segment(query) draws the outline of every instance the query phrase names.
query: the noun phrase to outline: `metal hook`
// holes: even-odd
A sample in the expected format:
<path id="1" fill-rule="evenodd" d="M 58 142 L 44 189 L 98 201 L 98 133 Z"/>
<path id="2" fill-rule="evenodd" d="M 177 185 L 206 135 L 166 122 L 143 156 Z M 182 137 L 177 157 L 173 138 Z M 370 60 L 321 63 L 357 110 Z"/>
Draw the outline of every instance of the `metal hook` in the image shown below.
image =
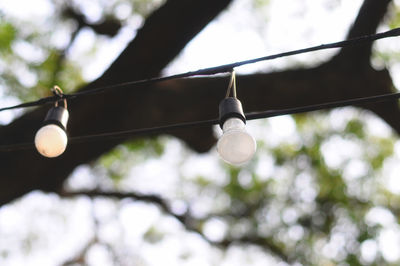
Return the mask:
<path id="1" fill-rule="evenodd" d="M 60 98 L 59 100 L 55 102 L 55 106 L 58 107 L 58 102 L 62 100 L 63 100 L 64 104 L 64 108 L 67 109 L 67 101 L 65 97 L 64 96 L 63 92 L 59 86 L 55 85 L 51 90 L 55 96 L 59 97 Z"/>
<path id="2" fill-rule="evenodd" d="M 233 97 L 236 98 L 237 98 L 236 89 L 236 74 L 234 69 L 232 69 L 231 72 L 231 76 L 230 83 L 229 83 L 226 95 L 225 99 L 226 98 L 228 98 L 231 92 L 231 91 L 233 87 Z"/>

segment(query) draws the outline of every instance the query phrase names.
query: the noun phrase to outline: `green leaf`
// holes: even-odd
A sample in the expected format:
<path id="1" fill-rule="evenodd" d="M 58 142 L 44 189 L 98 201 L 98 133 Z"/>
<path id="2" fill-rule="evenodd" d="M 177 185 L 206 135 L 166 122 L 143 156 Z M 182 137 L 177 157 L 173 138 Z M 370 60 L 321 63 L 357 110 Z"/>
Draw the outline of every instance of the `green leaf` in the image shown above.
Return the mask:
<path id="1" fill-rule="evenodd" d="M 0 22 L 0 52 L 5 53 L 11 52 L 11 46 L 16 37 L 17 30 L 16 29 L 11 23 L 5 22 Z"/>

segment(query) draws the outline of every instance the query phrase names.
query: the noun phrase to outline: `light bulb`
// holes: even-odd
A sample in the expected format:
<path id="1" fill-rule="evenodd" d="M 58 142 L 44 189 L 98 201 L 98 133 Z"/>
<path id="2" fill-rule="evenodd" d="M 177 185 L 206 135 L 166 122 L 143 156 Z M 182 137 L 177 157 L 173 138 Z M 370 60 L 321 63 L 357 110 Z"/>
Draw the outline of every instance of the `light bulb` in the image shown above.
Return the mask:
<path id="1" fill-rule="evenodd" d="M 243 111 L 241 103 L 236 97 L 227 97 L 221 101 L 219 106 L 220 126 L 223 130 L 223 134 L 217 144 L 217 150 L 223 160 L 230 164 L 239 166 L 249 161 L 253 156 L 256 150 L 256 143 L 253 137 L 246 131 L 245 126 L 246 120 Z"/>
<path id="2" fill-rule="evenodd" d="M 62 154 L 65 150 L 67 145 L 68 139 L 66 132 L 66 127 L 69 115 L 67 109 L 60 106 L 56 106 L 49 110 L 46 117 L 44 122 L 44 126 L 39 129 L 35 136 L 35 140 L 34 140 L 36 148 L 41 155 L 51 158 L 56 157 Z"/>
<path id="3" fill-rule="evenodd" d="M 48 124 L 43 127 L 36 133 L 35 138 L 35 145 L 39 153 L 46 157 L 52 158 L 61 155 L 65 150 L 67 145 L 68 139 L 66 133 L 62 128 L 57 125 L 53 124 Z"/>
<path id="4" fill-rule="evenodd" d="M 235 165 L 241 165 L 247 162 L 252 158 L 255 153 L 256 149 L 256 143 L 253 137 L 246 131 L 245 126 L 243 120 L 235 117 L 226 120 L 223 125 L 223 134 L 219 140 L 217 144 L 217 150 L 223 160 L 230 164 Z"/>

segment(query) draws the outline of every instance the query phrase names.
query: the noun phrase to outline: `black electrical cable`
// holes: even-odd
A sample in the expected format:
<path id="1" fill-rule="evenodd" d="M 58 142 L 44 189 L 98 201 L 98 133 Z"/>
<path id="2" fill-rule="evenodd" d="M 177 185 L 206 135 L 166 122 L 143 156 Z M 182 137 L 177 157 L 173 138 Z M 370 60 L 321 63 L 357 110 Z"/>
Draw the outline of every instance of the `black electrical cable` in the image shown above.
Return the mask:
<path id="1" fill-rule="evenodd" d="M 178 129 L 195 128 L 216 125 L 219 123 L 219 119 L 209 119 L 211 120 L 196 121 L 149 128 L 136 129 L 92 135 L 72 137 L 68 139 L 70 144 L 88 142 L 103 141 L 128 138 L 134 136 L 155 134 L 162 133 L 167 133 Z M 252 120 L 277 116 L 307 112 L 340 107 L 351 105 L 359 105 L 369 103 L 375 103 L 399 99 L 400 97 L 400 92 L 396 93 L 393 93 L 373 96 L 351 99 L 331 102 L 298 107 L 276 110 L 272 110 L 248 113 L 246 115 L 246 120 Z M 22 144 L 0 145 L 0 152 L 23 150 L 29 149 L 33 149 L 34 147 L 33 143 L 20 143 Z"/>
<path id="2" fill-rule="evenodd" d="M 23 108 L 33 107 L 47 104 L 48 103 L 53 103 L 58 100 L 59 100 L 59 97 L 55 96 L 51 96 L 49 97 L 41 98 L 41 99 L 34 101 L 23 103 L 17 105 L 6 107 L 0 108 L 0 112 L 3 111 L 14 109 Z"/>
<path id="3" fill-rule="evenodd" d="M 127 82 L 96 88 L 90 90 L 82 91 L 71 94 L 61 94 L 62 99 L 69 100 L 79 96 L 98 94 L 113 89 L 120 89 L 139 85 L 150 84 L 174 79 L 185 78 L 194 76 L 215 75 L 215 74 L 231 72 L 233 68 L 249 64 L 300 54 L 321 50 L 336 48 L 342 48 L 376 40 L 386 38 L 400 36 L 400 28 L 396 28 L 385 32 L 375 34 L 367 35 L 338 42 L 320 45 L 282 53 L 251 59 L 223 65 L 201 69 L 184 73 L 168 76 Z M 0 108 L 0 112 L 3 111 L 13 109 L 30 107 L 43 105 L 47 103 L 54 102 L 61 99 L 59 97 L 54 96 L 43 98 L 39 100 L 2 108 Z"/>
<path id="4" fill-rule="evenodd" d="M 254 112 L 246 114 L 246 119 L 251 120 L 265 118 L 291 114 L 295 114 L 326 109 L 342 107 L 352 105 L 358 105 L 370 103 L 376 103 L 388 101 L 395 100 L 400 98 L 400 92 L 392 93 L 373 96 L 357 98 L 337 101 L 304 106 L 277 110 L 272 110 L 260 112 Z"/>

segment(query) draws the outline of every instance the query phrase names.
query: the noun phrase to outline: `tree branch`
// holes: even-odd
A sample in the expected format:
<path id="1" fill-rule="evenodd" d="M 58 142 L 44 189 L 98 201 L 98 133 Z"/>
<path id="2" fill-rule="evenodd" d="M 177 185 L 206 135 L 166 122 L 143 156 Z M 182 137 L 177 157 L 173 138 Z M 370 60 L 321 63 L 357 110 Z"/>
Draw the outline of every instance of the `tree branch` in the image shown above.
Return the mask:
<path id="1" fill-rule="evenodd" d="M 183 216 L 172 214 L 168 202 L 164 199 L 157 195 L 151 195 L 143 194 L 135 192 L 126 192 L 110 191 L 90 190 L 70 191 L 66 191 L 65 190 L 58 192 L 58 195 L 65 198 L 70 198 L 78 196 L 86 196 L 92 198 L 99 197 L 103 197 L 120 199 L 129 198 L 135 200 L 141 201 L 158 205 L 162 210 L 172 215 L 179 220 L 183 219 Z"/>
<path id="2" fill-rule="evenodd" d="M 73 19 L 77 24 L 77 31 L 84 27 L 88 27 L 95 31 L 98 34 L 106 35 L 110 37 L 114 37 L 118 33 L 122 26 L 122 22 L 114 17 L 107 17 L 101 21 L 96 23 L 92 23 L 88 22 L 84 15 L 80 11 L 76 10 L 70 5 L 69 6 L 68 2 L 62 11 L 62 15 L 67 18 Z"/>
<path id="3" fill-rule="evenodd" d="M 371 34 L 375 33 L 378 27 L 386 13 L 388 7 L 392 0 L 364 0 L 364 1 L 361 7 L 353 25 L 348 33 L 347 38 L 348 39 Z M 371 50 L 373 43 L 369 43 L 359 46 L 355 47 L 343 48 L 340 52 L 336 57 L 338 59 L 352 65 L 356 64 L 359 66 L 369 66 L 370 62 Z"/>
<path id="4" fill-rule="evenodd" d="M 238 87 L 238 95 L 242 102 L 246 112 L 278 109 L 380 94 L 391 92 L 393 85 L 391 79 L 387 71 L 378 71 L 371 69 L 358 69 L 350 73 L 342 70 L 335 65 L 327 64 L 310 69 L 294 70 L 265 74 L 256 74 L 237 77 Z M 102 117 L 101 122 L 91 123 L 98 114 L 93 114 L 87 125 L 80 124 L 79 120 L 85 115 L 87 104 L 75 105 L 71 110 L 70 136 L 77 136 L 87 133 L 107 132 L 115 130 L 123 130 L 127 128 L 143 128 L 189 121 L 212 119 L 218 117 L 217 110 L 219 101 L 223 98 L 228 77 L 218 77 L 214 78 L 195 78 L 171 81 L 154 85 L 146 88 L 140 87 L 136 90 L 138 99 L 132 99 L 135 104 L 128 105 L 121 109 L 117 106 L 115 111 L 111 107 Z M 47 191 L 57 191 L 72 170 L 78 165 L 96 158 L 125 139 L 106 141 L 71 144 L 63 155 L 58 158 L 50 160 L 42 157 L 34 150 L 30 150 L 0 153 L 1 162 L 3 166 L 3 176 L 0 180 L 0 203 L 9 201 L 24 193 L 34 189 L 39 189 Z M 0 140 L 6 143 L 10 143 L 24 140 L 21 134 L 31 133 L 30 138 L 34 137 L 34 130 L 39 125 L 42 117 L 33 119 L 34 112 L 24 116 L 20 119 L 0 131 Z M 183 138 L 189 143 L 204 139 L 198 142 L 200 149 L 207 150 L 216 142 L 211 127 L 201 130 L 188 130 L 169 132 Z M 372 104 L 363 106 L 375 112 L 388 122 L 396 131 L 400 133 L 400 124 L 396 117 L 400 116 L 396 101 L 382 104 Z M 99 110 L 95 106 L 101 106 L 104 95 L 91 98 L 90 104 L 94 110 Z M 129 119 L 125 118 L 123 124 L 116 122 L 115 114 L 131 114 Z M 24 167 L 20 167 L 21 158 L 24 158 Z M 108 112 L 115 115 L 108 118 Z M 78 120 L 79 128 L 75 123 L 74 120 Z M 124 95 L 118 95 L 123 101 Z"/>
<path id="5" fill-rule="evenodd" d="M 90 248 L 95 244 L 96 244 L 97 240 L 96 237 L 91 238 L 88 242 L 77 255 L 76 254 L 73 258 L 69 259 L 62 264 L 62 266 L 72 266 L 77 264 L 82 265 L 86 265 L 86 262 L 85 257 Z"/>
<path id="6" fill-rule="evenodd" d="M 118 192 L 114 191 L 110 192 L 95 190 L 85 190 L 81 191 L 73 191 L 75 192 L 63 191 L 58 194 L 63 197 L 68 197 L 87 196 L 91 198 L 102 197 L 121 199 L 126 199 L 126 198 L 143 201 L 148 203 L 152 203 L 158 206 L 164 213 L 177 219 L 184 227 L 188 231 L 199 234 L 203 239 L 212 245 L 225 249 L 234 244 L 246 244 L 259 246 L 272 255 L 286 262 L 291 262 L 291 259 L 276 245 L 269 239 L 256 236 L 247 236 L 239 238 L 227 238 L 221 241 L 213 241 L 207 238 L 200 229 L 198 225 L 205 221 L 197 219 L 191 215 L 189 211 L 181 215 L 174 213 L 166 200 L 159 196 L 155 195 L 148 195 L 132 192 Z"/>

